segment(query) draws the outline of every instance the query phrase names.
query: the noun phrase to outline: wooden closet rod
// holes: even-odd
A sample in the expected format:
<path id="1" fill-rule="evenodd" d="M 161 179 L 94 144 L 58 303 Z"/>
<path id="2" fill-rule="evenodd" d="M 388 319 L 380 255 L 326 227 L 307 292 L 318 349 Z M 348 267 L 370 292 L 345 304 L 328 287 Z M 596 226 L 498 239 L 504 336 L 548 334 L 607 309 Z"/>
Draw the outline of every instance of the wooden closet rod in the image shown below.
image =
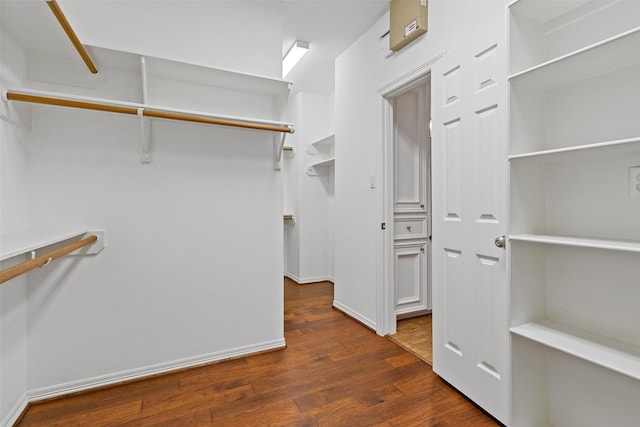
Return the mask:
<path id="1" fill-rule="evenodd" d="M 165 119 L 185 121 L 216 125 L 228 126 L 276 132 L 293 133 L 294 129 L 287 126 L 283 126 L 239 121 L 227 119 L 194 115 L 185 113 L 169 112 L 152 108 L 141 107 L 143 116 L 147 117 Z M 4 93 L 7 100 L 50 105 L 85 109 L 102 111 L 134 115 L 138 115 L 138 107 L 132 106 L 119 106 L 104 103 L 72 100 L 47 96 L 25 94 L 12 92 L 8 90 Z"/>
<path id="2" fill-rule="evenodd" d="M 47 265 L 51 261 L 66 255 L 76 250 L 93 243 L 99 238 L 95 235 L 91 235 L 83 239 L 66 245 L 58 249 L 49 252 L 4 270 L 0 271 L 0 284 L 18 276 L 26 273 L 36 268 Z"/>
<path id="3" fill-rule="evenodd" d="M 77 51 L 92 74 L 97 74 L 98 71 L 85 48 L 79 40 L 73 29 L 61 9 L 56 0 L 46 0 L 48 5 Z"/>

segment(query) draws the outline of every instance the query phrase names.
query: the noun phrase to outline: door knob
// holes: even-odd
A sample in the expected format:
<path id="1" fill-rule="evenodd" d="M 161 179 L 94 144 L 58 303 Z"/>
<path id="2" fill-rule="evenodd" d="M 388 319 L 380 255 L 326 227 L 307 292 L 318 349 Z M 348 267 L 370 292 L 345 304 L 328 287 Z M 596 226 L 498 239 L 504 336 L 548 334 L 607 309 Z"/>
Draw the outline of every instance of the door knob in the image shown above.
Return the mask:
<path id="1" fill-rule="evenodd" d="M 494 244 L 498 247 L 501 248 L 505 248 L 506 244 L 506 239 L 504 235 L 498 237 L 494 240 Z"/>

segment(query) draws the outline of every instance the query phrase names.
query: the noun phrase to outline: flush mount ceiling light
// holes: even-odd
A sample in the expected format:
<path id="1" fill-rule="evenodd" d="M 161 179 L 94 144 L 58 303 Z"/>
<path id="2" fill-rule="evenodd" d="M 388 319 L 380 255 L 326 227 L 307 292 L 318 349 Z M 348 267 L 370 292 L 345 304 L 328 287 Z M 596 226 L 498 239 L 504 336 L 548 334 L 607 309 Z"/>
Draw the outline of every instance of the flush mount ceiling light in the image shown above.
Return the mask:
<path id="1" fill-rule="evenodd" d="M 287 76 L 288 74 L 295 66 L 309 49 L 309 43 L 307 42 L 297 40 L 285 55 L 282 61 L 282 68 L 283 78 Z"/>

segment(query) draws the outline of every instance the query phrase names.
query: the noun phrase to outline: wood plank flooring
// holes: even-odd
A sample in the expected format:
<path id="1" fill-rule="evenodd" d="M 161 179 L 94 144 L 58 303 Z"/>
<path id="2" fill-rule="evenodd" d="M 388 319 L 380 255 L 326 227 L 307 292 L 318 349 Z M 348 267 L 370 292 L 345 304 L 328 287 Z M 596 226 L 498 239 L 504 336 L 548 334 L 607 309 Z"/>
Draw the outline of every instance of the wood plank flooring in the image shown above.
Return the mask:
<path id="1" fill-rule="evenodd" d="M 432 320 L 431 313 L 427 315 L 399 320 L 397 322 L 396 334 L 388 336 L 388 338 L 430 365 L 433 363 L 432 348 Z"/>
<path id="2" fill-rule="evenodd" d="M 186 370 L 34 405 L 29 408 L 19 426 L 193 426 L 208 425 L 231 426 L 469 426 L 493 426 L 497 424 L 434 374 L 430 367 L 386 338 L 381 337 L 332 308 L 333 286 L 327 282 L 300 286 L 286 279 L 285 284 L 285 333 L 287 349 Z"/>

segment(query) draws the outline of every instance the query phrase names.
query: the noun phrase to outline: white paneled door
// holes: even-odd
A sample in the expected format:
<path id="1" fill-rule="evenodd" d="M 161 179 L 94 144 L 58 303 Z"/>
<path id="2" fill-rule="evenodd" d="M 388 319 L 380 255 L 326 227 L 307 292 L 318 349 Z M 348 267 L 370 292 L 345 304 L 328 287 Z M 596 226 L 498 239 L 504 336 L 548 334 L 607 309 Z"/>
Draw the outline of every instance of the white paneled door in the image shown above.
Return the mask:
<path id="1" fill-rule="evenodd" d="M 429 191 L 430 163 L 429 159 L 430 81 L 428 77 L 416 86 L 394 97 L 393 102 L 393 144 L 394 174 L 393 178 L 394 244 L 394 310 L 396 317 L 410 317 L 426 313 L 430 307 L 430 277 L 429 264 L 430 248 L 429 233 L 430 202 Z"/>
<path id="2" fill-rule="evenodd" d="M 506 251 L 500 237 L 507 233 L 506 100 L 506 51 L 502 35 L 488 31 L 450 54 L 434 66 L 432 73 L 433 159 L 433 349 L 434 371 L 498 419 L 508 424 L 509 349 Z"/>

